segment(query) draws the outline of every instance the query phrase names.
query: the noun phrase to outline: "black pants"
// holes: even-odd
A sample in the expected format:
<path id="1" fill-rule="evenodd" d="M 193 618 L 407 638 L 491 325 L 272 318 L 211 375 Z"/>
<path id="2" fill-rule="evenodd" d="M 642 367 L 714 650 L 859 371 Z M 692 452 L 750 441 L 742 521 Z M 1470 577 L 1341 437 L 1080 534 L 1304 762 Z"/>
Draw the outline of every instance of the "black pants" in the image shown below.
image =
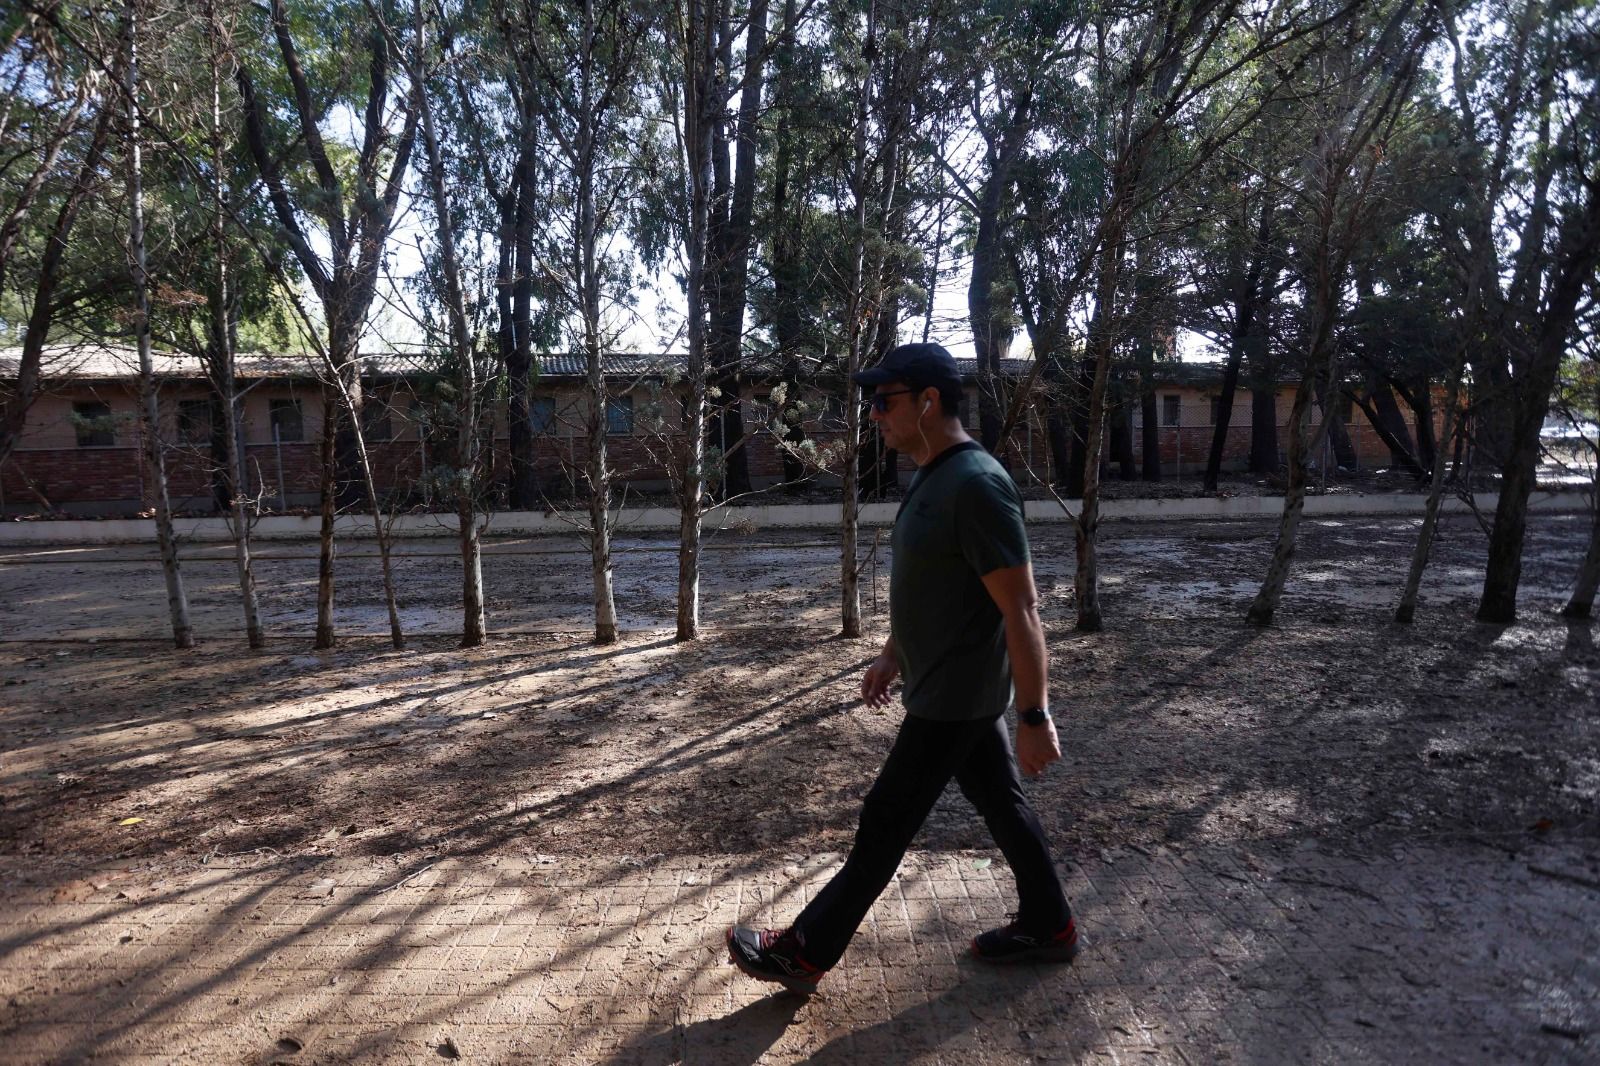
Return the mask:
<path id="1" fill-rule="evenodd" d="M 1033 931 L 1054 932 L 1065 926 L 1071 914 L 1038 819 L 1022 791 L 1004 714 L 993 719 L 963 722 L 942 722 L 906 717 L 877 780 L 865 798 L 857 835 L 846 863 L 797 918 L 795 925 L 803 940 L 805 961 L 826 970 L 837 962 L 872 905 L 894 875 L 906 851 L 952 777 L 979 813 L 1015 875 L 1019 899 L 1018 922 Z"/>

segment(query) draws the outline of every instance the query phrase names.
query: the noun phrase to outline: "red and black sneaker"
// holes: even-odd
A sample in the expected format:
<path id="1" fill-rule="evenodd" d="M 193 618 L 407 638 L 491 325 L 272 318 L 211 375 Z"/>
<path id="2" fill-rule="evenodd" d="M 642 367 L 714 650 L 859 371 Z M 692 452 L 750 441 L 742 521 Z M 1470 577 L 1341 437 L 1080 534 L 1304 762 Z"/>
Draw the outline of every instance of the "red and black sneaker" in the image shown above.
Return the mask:
<path id="1" fill-rule="evenodd" d="M 758 930 L 735 925 L 728 930 L 727 941 L 731 961 L 745 974 L 756 979 L 778 983 L 791 991 L 807 995 L 815 993 L 818 982 L 826 971 L 807 963 L 800 953 L 802 945 L 793 930 Z"/>
<path id="2" fill-rule="evenodd" d="M 1079 940 L 1074 920 L 1069 919 L 1065 927 L 1055 933 L 1042 935 L 1022 928 L 1014 921 L 1002 927 L 985 932 L 974 938 L 971 949 L 973 955 L 982 960 L 994 963 L 1035 962 L 1071 963 L 1079 952 Z"/>

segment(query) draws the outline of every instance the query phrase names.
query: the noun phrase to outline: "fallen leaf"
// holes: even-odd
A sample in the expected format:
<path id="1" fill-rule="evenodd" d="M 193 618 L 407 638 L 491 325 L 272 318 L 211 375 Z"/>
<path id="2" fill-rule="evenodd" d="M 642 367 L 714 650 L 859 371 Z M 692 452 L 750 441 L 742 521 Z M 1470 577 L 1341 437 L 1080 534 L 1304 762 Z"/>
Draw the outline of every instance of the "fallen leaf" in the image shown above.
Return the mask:
<path id="1" fill-rule="evenodd" d="M 141 823 L 145 820 L 141 817 L 134 816 L 125 818 L 115 823 L 119 826 L 129 826 Z"/>

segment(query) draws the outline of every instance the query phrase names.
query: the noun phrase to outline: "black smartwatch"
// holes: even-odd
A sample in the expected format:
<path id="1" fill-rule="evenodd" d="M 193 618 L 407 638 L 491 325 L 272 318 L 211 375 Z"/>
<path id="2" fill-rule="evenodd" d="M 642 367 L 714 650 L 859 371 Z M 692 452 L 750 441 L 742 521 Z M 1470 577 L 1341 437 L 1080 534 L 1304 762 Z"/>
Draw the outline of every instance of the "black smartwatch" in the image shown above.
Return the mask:
<path id="1" fill-rule="evenodd" d="M 1019 720 L 1024 724 L 1035 727 L 1043 725 L 1051 719 L 1049 713 L 1042 705 L 1018 710 Z"/>

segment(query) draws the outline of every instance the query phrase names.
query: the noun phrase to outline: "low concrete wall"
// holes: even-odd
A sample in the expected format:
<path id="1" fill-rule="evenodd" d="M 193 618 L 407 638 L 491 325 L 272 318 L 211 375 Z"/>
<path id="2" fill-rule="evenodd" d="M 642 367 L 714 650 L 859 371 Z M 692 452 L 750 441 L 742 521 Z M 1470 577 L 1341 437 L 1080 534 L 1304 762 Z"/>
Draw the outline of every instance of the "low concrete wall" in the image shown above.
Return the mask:
<path id="1" fill-rule="evenodd" d="M 1102 505 L 1103 520 L 1259 519 L 1276 517 L 1282 511 L 1282 497 L 1252 497 L 1107 500 Z M 0 523 L 0 545 L 31 545 L 153 542 L 153 519 L 109 520 L 71 520 Z M 754 529 L 838 528 L 841 520 L 838 504 L 775 504 L 716 508 L 706 516 L 707 527 L 725 528 L 746 525 Z M 1403 494 L 1349 495 L 1307 496 L 1304 512 L 1308 517 L 1422 515 L 1425 500 L 1420 496 Z M 488 534 L 560 534 L 581 528 L 587 517 L 584 512 L 504 512 L 490 516 Z M 677 531 L 678 512 L 662 506 L 615 511 L 619 534 Z M 266 516 L 255 525 L 254 538 L 261 540 L 315 540 L 320 520 L 315 516 Z M 454 514 L 404 515 L 394 521 L 393 530 L 398 537 L 453 537 L 456 526 Z M 183 519 L 174 523 L 181 541 L 222 542 L 231 539 L 226 522 L 219 518 Z M 1587 511 L 1586 497 L 1575 493 L 1536 493 L 1530 500 L 1530 509 L 1548 512 Z M 891 525 L 899 502 L 864 504 L 860 518 L 864 528 Z M 1028 501 L 1027 518 L 1036 523 L 1064 522 L 1068 518 L 1055 501 Z M 371 536 L 371 516 L 348 515 L 337 519 L 337 533 L 344 537 Z M 1478 506 L 1488 514 L 1497 505 L 1494 493 L 1477 496 Z M 1458 514 L 1468 509 L 1459 499 L 1446 498 L 1445 511 Z"/>

